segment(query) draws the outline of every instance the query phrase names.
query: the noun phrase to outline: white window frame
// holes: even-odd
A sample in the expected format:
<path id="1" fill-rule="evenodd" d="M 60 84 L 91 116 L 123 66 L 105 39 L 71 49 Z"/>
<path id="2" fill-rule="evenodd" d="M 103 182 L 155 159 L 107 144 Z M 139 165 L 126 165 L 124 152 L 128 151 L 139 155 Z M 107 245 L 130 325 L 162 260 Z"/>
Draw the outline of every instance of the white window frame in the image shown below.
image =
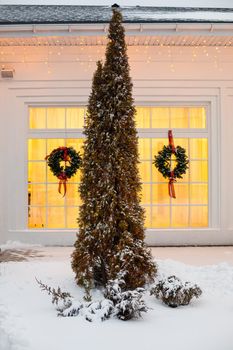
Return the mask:
<path id="1" fill-rule="evenodd" d="M 220 130 L 221 126 L 219 117 L 220 115 L 219 102 L 216 96 L 205 96 L 201 95 L 197 96 L 195 93 L 191 98 L 183 95 L 178 97 L 173 97 L 169 99 L 164 95 L 151 99 L 151 95 L 146 98 L 144 96 L 143 100 L 136 96 L 136 100 L 135 105 L 139 106 L 152 107 L 172 106 L 177 107 L 193 106 L 198 107 L 202 106 L 206 108 L 206 126 L 208 130 L 208 227 L 202 228 L 165 228 L 161 229 L 157 228 L 148 228 L 146 231 L 146 240 L 149 245 L 172 245 L 211 244 L 211 237 L 216 240 L 217 235 L 221 235 L 220 229 L 221 225 L 220 216 L 220 185 L 221 181 L 220 164 Z M 139 137 L 144 137 L 147 135 L 153 137 L 155 130 L 138 129 Z M 175 137 L 180 137 L 185 136 L 183 133 L 185 129 L 173 129 L 173 133 Z M 199 137 L 203 137 L 203 129 L 197 129 L 193 132 Z M 160 132 L 162 137 L 167 137 L 167 130 L 165 133 L 164 129 L 156 129 L 156 132 Z M 193 130 L 189 130 L 190 136 Z"/>
<path id="2" fill-rule="evenodd" d="M 195 128 L 196 129 L 173 128 L 173 134 L 175 138 L 208 138 L 208 213 L 208 227 L 203 227 L 203 229 L 212 228 L 212 211 L 211 205 L 212 201 L 211 178 L 210 174 L 211 162 L 210 129 L 210 105 L 205 103 L 195 102 L 186 103 L 179 101 L 181 102 L 142 103 L 136 103 L 135 105 L 139 107 L 204 107 L 206 111 L 206 127 L 201 129 Z M 30 129 L 29 120 L 29 114 L 30 108 L 67 108 L 71 107 L 70 104 L 45 104 L 41 105 L 28 105 L 28 135 L 27 139 L 38 139 L 65 138 L 63 139 L 72 138 L 85 138 L 82 128 L 72 129 Z M 156 138 L 156 136 L 160 138 L 167 138 L 167 129 L 151 128 L 138 128 L 138 138 Z M 155 231 L 178 230 L 179 228 L 170 227 L 166 228 L 147 228 L 151 231 Z M 80 103 L 75 105 L 72 104 L 72 107 L 86 108 L 86 105 Z M 67 228 L 56 228 L 56 230 L 74 230 Z M 50 230 L 52 229 L 44 227 L 40 230 Z M 30 228 L 30 230 L 38 231 L 39 229 Z M 152 208 L 151 204 L 143 206 Z M 196 228 L 189 227 L 183 229 L 194 229 Z M 28 228 L 28 217 L 27 219 L 27 230 Z M 188 203 L 186 206 L 191 207 Z M 47 209 L 47 202 L 45 206 Z"/>
<path id="3" fill-rule="evenodd" d="M 58 129 L 47 128 L 39 129 L 30 129 L 30 108 L 66 108 L 64 109 L 71 107 L 84 108 L 85 112 L 84 119 L 86 114 L 86 105 L 82 104 L 70 105 L 60 105 L 54 104 L 56 105 L 45 104 L 47 105 L 42 105 L 36 106 L 34 105 L 28 106 L 27 121 L 28 119 L 28 127 L 27 146 L 29 139 L 61 139 L 59 138 L 67 139 L 72 138 L 83 139 L 86 137 L 83 133 L 83 128 L 73 128 L 68 129 L 64 128 Z M 43 228 L 28 228 L 28 215 L 26 221 L 26 229 L 31 230 L 36 232 L 39 230 L 45 231 L 43 230 L 70 231 L 74 231 L 74 228 L 66 228 L 67 220 L 65 216 L 65 228 L 47 228 L 48 218 L 48 214 L 47 209 L 52 206 L 48 205 L 47 199 L 44 207 L 46 210 L 46 226 Z M 28 173 L 28 169 L 29 159 L 27 162 L 27 175 Z M 64 206 L 66 212 L 66 200 Z M 46 116 L 46 126 L 47 124 L 47 114 Z M 65 127 L 66 125 L 66 117 L 65 119 Z M 33 205 L 30 207 L 38 207 Z M 77 217 L 78 215 L 78 207 L 77 209 Z M 28 176 L 27 178 L 27 185 L 28 183 Z M 57 206 L 53 206 L 54 209 Z M 70 207 L 76 207 L 75 205 Z M 27 191 L 28 193 L 28 188 Z"/>
<path id="4" fill-rule="evenodd" d="M 185 90 L 179 91 L 176 97 L 174 91 L 167 90 L 158 96 L 153 95 L 135 95 L 135 105 L 140 106 L 186 106 L 206 106 L 208 119 L 209 145 L 209 213 L 209 228 L 197 229 L 193 228 L 189 229 L 146 229 L 146 242 L 150 245 L 196 245 L 211 244 L 215 242 L 225 242 L 225 236 L 221 238 L 220 203 L 221 203 L 220 192 L 220 185 L 221 181 L 220 176 L 220 129 L 221 125 L 220 118 L 221 109 L 218 97 L 215 93 L 210 94 L 210 90 L 203 91 L 189 90 L 187 96 Z M 64 229 L 60 230 L 52 229 L 28 229 L 27 204 L 27 182 L 28 176 L 27 167 L 21 168 L 22 162 L 27 165 L 28 157 L 28 138 L 41 138 L 41 134 L 34 130 L 29 132 L 29 118 L 25 118 L 25 123 L 20 125 L 22 125 L 20 133 L 15 130 L 14 142 L 15 146 L 12 150 L 18 150 L 20 156 L 16 162 L 18 165 L 19 175 L 9 189 L 9 197 L 17 200 L 10 200 L 11 214 L 8 220 L 8 239 L 15 240 L 19 239 L 28 242 L 48 244 L 60 244 L 62 245 L 73 244 L 77 231 L 76 229 Z M 87 101 L 80 98 L 64 98 L 62 102 L 60 98 L 47 98 L 41 98 L 28 97 L 24 95 L 17 100 L 17 115 L 23 116 L 28 115 L 30 107 L 72 107 L 76 106 L 85 107 Z M 82 129 L 75 130 L 66 130 L 67 137 L 82 137 Z M 53 130 L 46 130 L 49 138 L 59 138 L 64 130 L 55 131 Z M 138 129 L 139 136 L 145 136 L 145 129 Z M 21 153 L 24 141 L 24 151 Z M 17 189 L 17 196 L 14 194 Z"/>

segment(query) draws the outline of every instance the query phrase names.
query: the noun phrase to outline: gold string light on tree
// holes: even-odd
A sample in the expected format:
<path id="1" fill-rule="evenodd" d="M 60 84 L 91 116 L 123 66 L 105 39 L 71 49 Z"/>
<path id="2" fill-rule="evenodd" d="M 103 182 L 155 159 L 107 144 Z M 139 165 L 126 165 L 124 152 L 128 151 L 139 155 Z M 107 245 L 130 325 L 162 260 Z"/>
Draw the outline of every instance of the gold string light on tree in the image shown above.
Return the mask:
<path id="1" fill-rule="evenodd" d="M 171 198 L 176 198 L 174 184 L 176 182 L 176 178 L 182 178 L 182 175 L 186 173 L 188 166 L 189 161 L 186 154 L 186 150 L 180 146 L 175 147 L 173 137 L 172 130 L 168 130 L 168 137 L 169 145 L 167 146 L 164 145 L 162 150 L 158 152 L 158 155 L 156 155 L 153 163 L 158 170 L 164 177 L 169 179 L 168 186 L 168 193 Z M 174 154 L 176 164 L 174 168 L 172 166 L 173 161 L 172 157 Z"/>

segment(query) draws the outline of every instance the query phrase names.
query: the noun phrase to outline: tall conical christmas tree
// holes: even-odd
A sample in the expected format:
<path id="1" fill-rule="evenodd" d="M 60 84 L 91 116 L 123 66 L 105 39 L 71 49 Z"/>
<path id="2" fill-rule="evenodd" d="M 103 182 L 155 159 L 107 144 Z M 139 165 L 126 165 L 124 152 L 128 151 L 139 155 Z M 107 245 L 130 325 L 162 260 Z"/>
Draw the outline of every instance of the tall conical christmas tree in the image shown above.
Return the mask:
<path id="1" fill-rule="evenodd" d="M 125 289 L 132 289 L 143 285 L 155 275 L 156 269 L 149 251 L 144 244 L 144 212 L 140 205 L 140 197 L 141 185 L 138 170 L 138 142 L 134 118 L 135 112 L 132 95 L 132 85 L 129 73 L 129 67 L 126 49 L 124 29 L 122 25 L 122 16 L 118 9 L 114 9 L 109 29 L 109 42 L 107 46 L 105 64 L 103 68 L 100 62 L 94 75 L 91 95 L 89 99 L 87 123 L 85 129 L 86 139 L 84 145 L 83 170 L 80 188 L 80 192 L 83 203 L 80 209 L 79 233 L 72 256 L 72 267 L 76 275 L 77 283 L 87 288 L 91 288 L 95 284 L 105 285 L 110 280 L 118 278 L 125 279 Z"/>

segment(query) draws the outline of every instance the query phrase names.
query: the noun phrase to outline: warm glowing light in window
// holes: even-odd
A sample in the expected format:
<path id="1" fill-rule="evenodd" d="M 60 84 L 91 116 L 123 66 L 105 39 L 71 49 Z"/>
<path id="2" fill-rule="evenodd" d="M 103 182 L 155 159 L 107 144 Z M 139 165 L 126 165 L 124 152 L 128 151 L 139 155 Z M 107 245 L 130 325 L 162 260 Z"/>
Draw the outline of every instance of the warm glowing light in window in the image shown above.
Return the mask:
<path id="1" fill-rule="evenodd" d="M 208 226 L 208 138 L 204 131 L 203 137 L 195 134 L 195 130 L 200 129 L 205 130 L 207 127 L 206 112 L 204 107 L 178 107 L 162 106 L 160 107 L 138 107 L 136 118 L 137 127 L 147 129 L 150 135 L 139 138 L 138 142 L 140 159 L 139 170 L 142 182 L 141 202 L 145 210 L 146 217 L 144 225 L 148 228 L 199 228 Z M 84 124 L 85 108 L 81 107 L 31 107 L 29 111 L 29 129 L 40 129 L 39 133 L 46 136 L 39 138 L 29 138 L 28 143 L 28 227 L 36 229 L 42 228 L 57 229 L 76 229 L 78 213 L 81 200 L 78 191 L 80 180 L 80 171 L 68 181 L 67 193 L 64 199 L 58 192 L 58 180 L 50 171 L 45 161 L 45 156 L 59 146 L 73 147 L 78 151 L 82 151 L 83 138 L 67 138 L 66 131 L 62 132 L 60 138 L 54 138 L 48 137 L 47 129 L 59 130 L 64 129 L 82 129 Z M 157 170 L 152 163 L 153 158 L 168 140 L 160 135 L 161 128 L 167 132 L 168 128 L 189 130 L 193 129 L 189 137 L 175 137 L 175 143 L 185 148 L 190 160 L 189 170 L 175 185 L 177 199 L 171 199 L 168 195 L 168 188 L 167 181 Z M 150 131 L 152 127 L 155 131 L 152 138 Z"/>

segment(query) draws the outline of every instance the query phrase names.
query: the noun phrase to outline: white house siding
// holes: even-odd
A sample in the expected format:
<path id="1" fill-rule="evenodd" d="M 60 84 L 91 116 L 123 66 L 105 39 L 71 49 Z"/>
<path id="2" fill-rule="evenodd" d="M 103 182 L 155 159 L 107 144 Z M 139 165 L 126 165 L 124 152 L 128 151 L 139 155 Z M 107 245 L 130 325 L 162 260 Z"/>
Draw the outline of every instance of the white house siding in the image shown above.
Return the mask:
<path id="1" fill-rule="evenodd" d="M 174 103 L 194 103 L 207 105 L 210 115 L 210 166 L 209 171 L 210 183 L 209 187 L 210 197 L 209 209 L 211 213 L 211 220 L 209 229 L 173 229 L 147 230 L 147 243 L 153 245 L 214 245 L 219 244 L 224 245 L 233 244 L 233 212 L 232 208 L 233 188 L 232 174 L 233 170 L 233 48 L 198 47 L 149 47 L 132 46 L 128 49 L 134 88 L 135 105 L 146 105 Z M 27 47 L 9 47 L 1 48 L 0 60 L 3 64 L 6 62 L 15 69 L 14 79 L 0 79 L 0 109 L 1 117 L 0 140 L 1 152 L 0 193 L 0 243 L 9 240 L 17 240 L 34 243 L 64 245 L 73 244 L 76 234 L 74 230 L 63 231 L 49 230 L 37 230 L 31 231 L 26 229 L 27 197 L 26 183 L 27 175 L 26 165 L 27 159 L 26 141 L 28 134 L 28 105 L 69 105 L 86 104 L 90 90 L 91 82 L 96 60 L 104 56 L 104 47 L 86 47 L 82 48 L 78 47 L 51 48 L 43 47 L 39 48 Z M 47 56 L 49 60 L 46 65 Z"/>

